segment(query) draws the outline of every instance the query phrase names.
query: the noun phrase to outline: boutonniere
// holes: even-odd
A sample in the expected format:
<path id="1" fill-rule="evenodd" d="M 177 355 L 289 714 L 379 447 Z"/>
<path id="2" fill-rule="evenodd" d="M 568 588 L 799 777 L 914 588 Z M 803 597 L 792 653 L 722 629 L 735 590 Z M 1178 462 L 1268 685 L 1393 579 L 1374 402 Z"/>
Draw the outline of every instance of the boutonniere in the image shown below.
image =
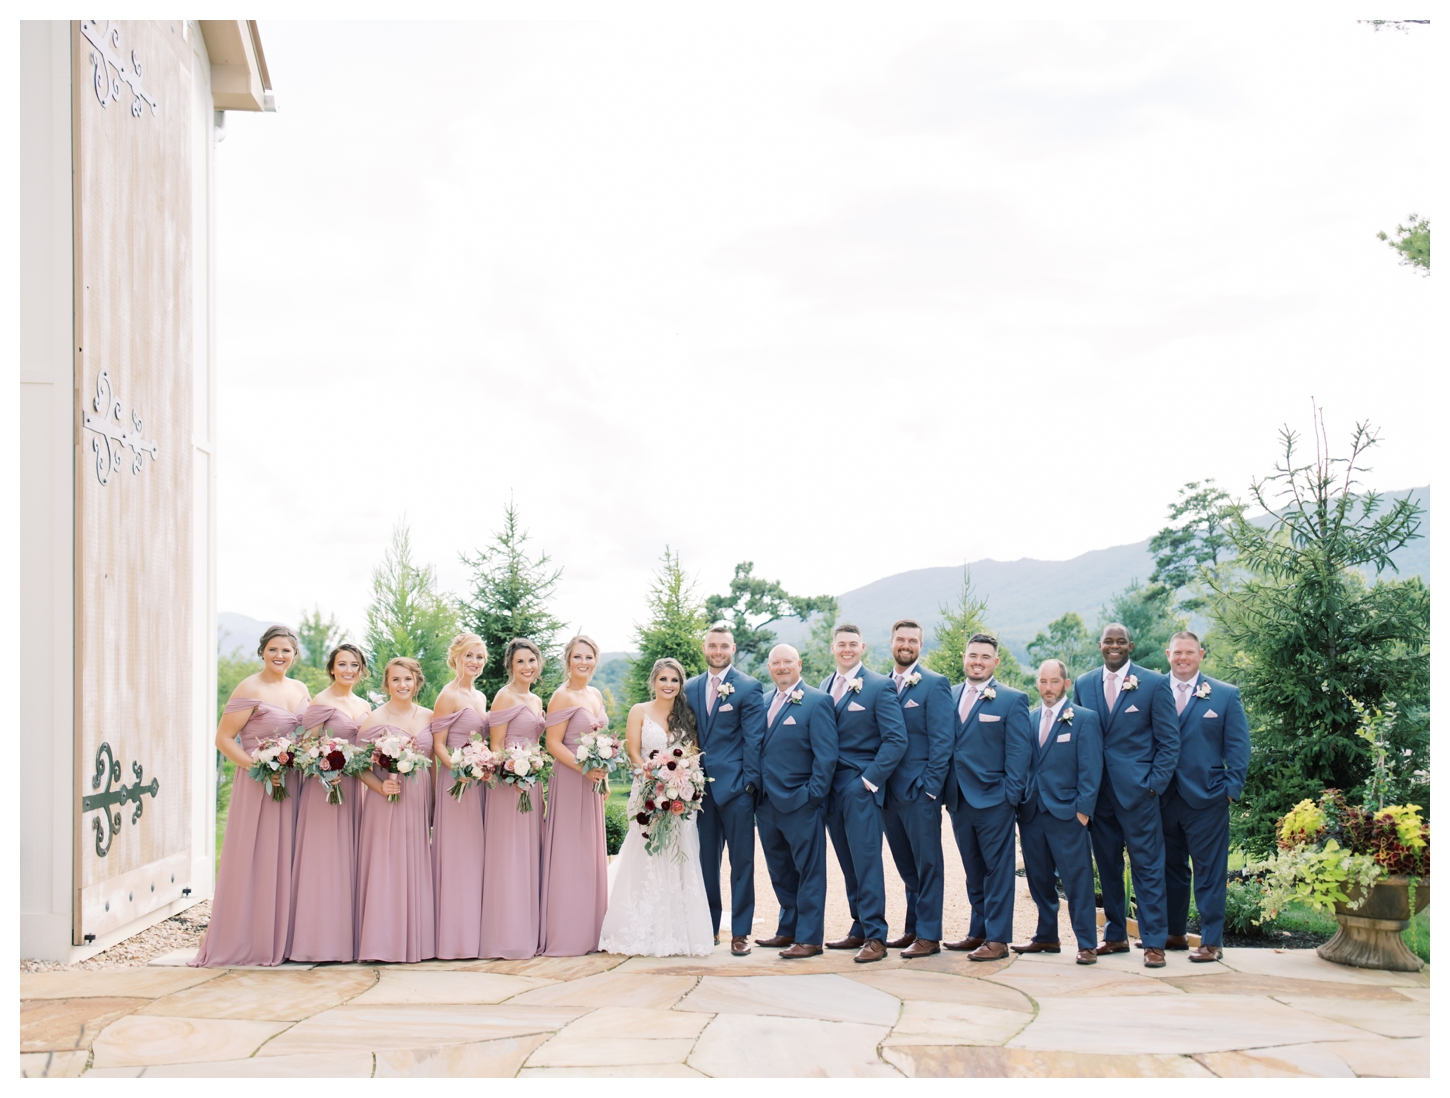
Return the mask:
<path id="1" fill-rule="evenodd" d="M 804 696 L 804 691 L 800 690 L 795 690 L 787 697 L 790 704 L 798 705 L 802 704 Z"/>
<path id="2" fill-rule="evenodd" d="M 1127 691 L 1133 691 L 1138 689 L 1139 683 L 1137 676 L 1131 674 L 1125 679 L 1122 690 Z"/>
<path id="3" fill-rule="evenodd" d="M 989 685 L 981 691 L 981 696 L 986 700 L 995 700 L 996 696 L 996 692 L 995 687 Z"/>
<path id="4" fill-rule="evenodd" d="M 1195 697 L 1199 699 L 1207 699 L 1211 693 L 1211 685 L 1206 681 L 1202 681 L 1195 692 Z"/>
<path id="5" fill-rule="evenodd" d="M 1075 715 L 1073 710 L 1068 706 L 1060 715 L 1058 719 L 1058 723 L 1068 723 L 1070 726 Z"/>
<path id="6" fill-rule="evenodd" d="M 727 682 L 722 682 L 717 689 L 717 698 L 722 699 L 727 698 L 732 695 L 735 691 L 734 685 Z"/>
<path id="7" fill-rule="evenodd" d="M 858 695 L 861 691 L 864 684 L 863 680 L 859 678 L 854 678 L 847 685 L 847 689 Z"/>
<path id="8" fill-rule="evenodd" d="M 914 686 L 920 683 L 922 677 L 920 672 L 914 672 L 905 677 L 905 681 L 909 686 Z"/>

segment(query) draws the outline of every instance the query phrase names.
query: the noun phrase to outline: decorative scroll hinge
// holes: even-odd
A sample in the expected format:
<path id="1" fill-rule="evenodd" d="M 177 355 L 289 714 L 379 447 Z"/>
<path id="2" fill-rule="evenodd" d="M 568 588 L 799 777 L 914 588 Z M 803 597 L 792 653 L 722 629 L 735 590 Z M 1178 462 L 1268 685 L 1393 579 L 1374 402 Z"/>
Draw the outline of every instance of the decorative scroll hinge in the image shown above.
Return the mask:
<path id="1" fill-rule="evenodd" d="M 148 784 L 142 785 L 143 769 L 139 762 L 132 762 L 132 771 L 136 780 L 129 786 L 119 784 L 122 774 L 122 765 L 115 757 L 109 743 L 103 742 L 97 750 L 92 788 L 101 791 L 82 799 L 82 813 L 101 810 L 102 816 L 93 820 L 96 852 L 99 857 L 106 857 L 122 823 L 121 809 L 128 801 L 133 802 L 132 823 L 136 823 L 143 814 L 142 796 L 147 793 L 155 800 L 159 789 L 159 782 L 154 776 Z M 106 788 L 100 790 L 103 777 Z M 118 806 L 114 812 L 110 810 L 112 805 Z"/>

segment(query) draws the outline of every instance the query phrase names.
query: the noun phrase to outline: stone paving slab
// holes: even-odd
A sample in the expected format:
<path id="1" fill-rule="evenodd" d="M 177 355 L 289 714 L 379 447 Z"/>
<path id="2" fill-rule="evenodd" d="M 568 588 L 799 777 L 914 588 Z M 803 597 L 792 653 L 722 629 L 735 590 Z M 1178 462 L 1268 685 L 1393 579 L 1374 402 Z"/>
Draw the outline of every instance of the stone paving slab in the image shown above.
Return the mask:
<path id="1" fill-rule="evenodd" d="M 889 1027 L 897 1023 L 901 1003 L 893 996 L 861 983 L 833 974 L 737 978 L 703 977 L 698 987 L 678 1004 L 677 1011 L 766 1015 L 861 1023 Z"/>
<path id="2" fill-rule="evenodd" d="M 109 1025 L 92 1044 L 95 1068 L 126 1067 L 245 1059 L 255 1053 L 264 1042 L 287 1028 L 289 1023 L 275 1021 L 225 1020 L 130 1015 Z"/>
<path id="3" fill-rule="evenodd" d="M 257 969 L 240 969 L 229 971 L 215 979 L 154 1000 L 138 1013 L 176 1017 L 296 1021 L 338 1006 L 373 987 L 379 978 L 375 970 L 350 967 L 268 971 Z"/>
<path id="4" fill-rule="evenodd" d="M 88 1049 L 72 1051 L 58 1051 L 20 1054 L 20 1078 L 78 1078 L 85 1070 L 90 1054 Z"/>
<path id="5" fill-rule="evenodd" d="M 721 1014 L 711 1020 L 686 1061 L 687 1065 L 715 1078 L 862 1077 L 899 1077 L 900 1073 L 880 1058 L 876 1050 L 891 1030 L 884 1026 L 746 1014 Z"/>
<path id="6" fill-rule="evenodd" d="M 511 1078 L 516 1075 L 529 1055 L 540 1045 L 549 1039 L 549 1033 L 540 1033 L 433 1048 L 395 1050 L 376 1053 L 376 1078 L 482 1078 Z"/>
<path id="7" fill-rule="evenodd" d="M 1428 967 L 1417 974 L 1356 968 L 1325 961 L 1313 950 L 1234 949 L 1225 951 L 1223 966 L 1239 972 L 1346 983 L 1373 984 L 1390 987 L 1427 987 L 1431 984 Z M 1216 969 L 1217 965 L 1193 965 L 1189 969 Z"/>
<path id="8" fill-rule="evenodd" d="M 1366 1001 L 1292 995 L 1275 995 L 1274 998 L 1288 1006 L 1385 1037 L 1394 1038 L 1430 1037 L 1430 1005 L 1407 1000 L 1402 1002 Z"/>
<path id="9" fill-rule="evenodd" d="M 516 997 L 513 1002 L 523 1005 L 577 1007 L 591 1009 L 606 1007 L 668 1008 L 692 989 L 697 981 L 694 976 L 658 975 L 609 971 L 528 991 Z"/>
<path id="10" fill-rule="evenodd" d="M 935 1001 L 908 1001 L 903 1004 L 902 1014 L 886 1043 L 889 1047 L 901 1044 L 932 1044 L 1002 1045 L 1009 1041 L 1034 1020 L 1031 1012 Z"/>
<path id="11" fill-rule="evenodd" d="M 788 961 L 779 957 L 779 949 L 752 946 L 752 953 L 739 959 L 731 955 L 727 943 L 716 948 L 713 953 L 705 957 L 654 958 L 648 957 L 634 957 L 625 962 L 617 971 L 644 974 L 702 976 L 767 976 L 833 973 L 844 974 L 869 970 L 877 971 L 899 968 L 906 964 L 894 952 L 881 961 L 863 965 L 855 963 L 853 951 L 827 950 L 818 957 Z"/>
<path id="12" fill-rule="evenodd" d="M 1408 1078 L 1428 1078 L 1430 1074 L 1430 1038 L 1417 1038 L 1394 1040 L 1366 1038 L 1317 1046 L 1342 1059 L 1357 1076 L 1365 1077 Z"/>
<path id="13" fill-rule="evenodd" d="M 566 1029 L 539 1047 L 527 1060 L 526 1067 L 578 1067 L 683 1064 L 695 1044 L 695 1038 L 669 1039 L 638 1038 L 622 1036 L 574 1036 Z"/>
<path id="14" fill-rule="evenodd" d="M 209 969 L 162 970 L 147 968 L 117 968 L 97 970 L 74 969 L 20 974 L 20 999 L 24 1000 L 122 996 L 130 998 L 156 998 L 186 989 L 220 976 L 227 970 Z"/>
<path id="15" fill-rule="evenodd" d="M 552 1067 L 548 1068 L 524 1067 L 519 1073 L 520 1078 L 568 1077 L 583 1078 L 707 1078 L 702 1073 L 682 1064 L 654 1064 L 622 1067 L 612 1066 L 596 1066 L 585 1068 L 574 1068 Z"/>
<path id="16" fill-rule="evenodd" d="M 584 1011 L 560 1008 L 508 1005 L 465 1005 L 351 1006 L 336 1008 L 300 1022 L 267 1045 L 260 1055 L 271 1056 L 356 1049 L 373 1051 L 417 1049 L 557 1031 Z"/>
<path id="17" fill-rule="evenodd" d="M 1411 1001 L 1417 993 L 1429 989 L 1397 988 L 1382 985 L 1337 982 L 1289 977 L 1277 977 L 1233 971 L 1222 971 L 1211 975 L 1187 978 L 1169 979 L 1162 981 L 1190 994 L 1267 995 L 1283 1000 L 1285 996 L 1326 997 L 1345 1000 L 1399 1002 Z"/>
<path id="18" fill-rule="evenodd" d="M 260 1057 L 202 1063 L 184 1063 L 93 1070 L 85 1077 L 205 1078 L 370 1078 L 374 1070 L 374 1057 L 370 1052 L 351 1051 L 338 1053 L 264 1058 Z"/>
<path id="19" fill-rule="evenodd" d="M 686 1012 L 676 1009 L 606 1008 L 593 1011 L 569 1023 L 560 1033 L 575 1037 L 621 1037 L 659 1039 L 695 1039 L 709 1022 L 710 1015 Z"/>
<path id="20" fill-rule="evenodd" d="M 977 1046 L 892 1046 L 883 1047 L 883 1056 L 909 1078 L 1139 1078 L 1157 1077 L 1208 1078 L 1213 1073 L 1190 1057 L 1134 1054 L 1116 1055 L 1044 1051 Z"/>
<path id="21" fill-rule="evenodd" d="M 492 972 L 414 969 L 406 966 L 380 970 L 376 982 L 349 1001 L 354 1005 L 399 1004 L 494 1004 L 539 987 L 550 986 L 555 982 L 534 977 L 505 975 Z"/>
<path id="22" fill-rule="evenodd" d="M 1216 1052 L 1198 1054 L 1193 1058 L 1221 1078 L 1354 1077 L 1353 1073 L 1343 1059 L 1331 1051 L 1332 1045 L 1311 1045 L 1281 1046 L 1269 1050 Z"/>
<path id="23" fill-rule="evenodd" d="M 871 966 L 863 972 L 847 973 L 847 978 L 867 985 L 903 1000 L 935 1001 L 1030 1012 L 1033 1008 L 1030 999 L 1020 991 L 994 981 L 905 968 L 899 970 L 881 971 Z"/>
<path id="24" fill-rule="evenodd" d="M 141 998 L 99 997 L 91 998 L 22 1002 L 20 1013 L 20 1048 L 22 1052 L 45 1052 L 84 1049 L 109 1025 L 148 1005 L 149 1000 Z"/>

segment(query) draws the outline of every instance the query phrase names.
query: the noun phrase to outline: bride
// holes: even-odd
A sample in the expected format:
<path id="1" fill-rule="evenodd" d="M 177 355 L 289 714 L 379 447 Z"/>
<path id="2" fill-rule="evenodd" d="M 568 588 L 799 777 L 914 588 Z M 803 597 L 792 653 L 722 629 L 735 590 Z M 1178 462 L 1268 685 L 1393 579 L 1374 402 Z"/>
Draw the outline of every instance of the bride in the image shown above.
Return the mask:
<path id="1" fill-rule="evenodd" d="M 609 953 L 652 956 L 707 955 L 713 951 L 714 936 L 699 858 L 699 842 L 695 818 L 678 819 L 665 848 L 651 856 L 635 816 L 640 810 L 640 781 L 636 777 L 629 801 L 629 830 L 620 851 L 609 871 L 610 891 L 598 948 Z M 649 680 L 653 701 L 632 706 L 627 719 L 626 744 L 631 761 L 639 768 L 653 753 L 680 746 L 699 747 L 693 714 L 683 699 L 684 671 L 679 661 L 664 657 L 654 663 Z"/>

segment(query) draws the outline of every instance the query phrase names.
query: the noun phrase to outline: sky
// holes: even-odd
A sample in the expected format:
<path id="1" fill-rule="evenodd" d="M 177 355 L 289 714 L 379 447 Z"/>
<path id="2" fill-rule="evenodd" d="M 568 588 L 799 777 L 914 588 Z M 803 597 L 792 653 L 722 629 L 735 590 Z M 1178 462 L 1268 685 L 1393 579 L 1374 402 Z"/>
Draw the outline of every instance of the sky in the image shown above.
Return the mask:
<path id="1" fill-rule="evenodd" d="M 1283 424 L 1307 434 L 1316 400 L 1336 449 L 1364 418 L 1383 431 L 1366 484 L 1386 490 L 1428 483 L 1439 415 L 1422 395 L 1434 330 L 1429 280 L 1402 266 L 1375 233 L 1431 209 L 1432 65 L 1428 33 L 1375 32 L 1348 19 L 1215 22 L 260 23 L 278 113 L 230 113 L 216 154 L 220 609 L 289 622 L 314 605 L 361 633 L 372 573 L 399 521 L 448 593 L 468 587 L 461 556 L 489 542 L 512 498 L 536 547 L 563 568 L 556 612 L 610 649 L 627 649 L 667 544 L 706 593 L 724 591 L 737 561 L 801 594 L 837 594 L 899 571 L 987 558 L 1059 559 L 1152 535 L 1182 483 L 1212 477 L 1239 497 L 1274 468 Z"/>

